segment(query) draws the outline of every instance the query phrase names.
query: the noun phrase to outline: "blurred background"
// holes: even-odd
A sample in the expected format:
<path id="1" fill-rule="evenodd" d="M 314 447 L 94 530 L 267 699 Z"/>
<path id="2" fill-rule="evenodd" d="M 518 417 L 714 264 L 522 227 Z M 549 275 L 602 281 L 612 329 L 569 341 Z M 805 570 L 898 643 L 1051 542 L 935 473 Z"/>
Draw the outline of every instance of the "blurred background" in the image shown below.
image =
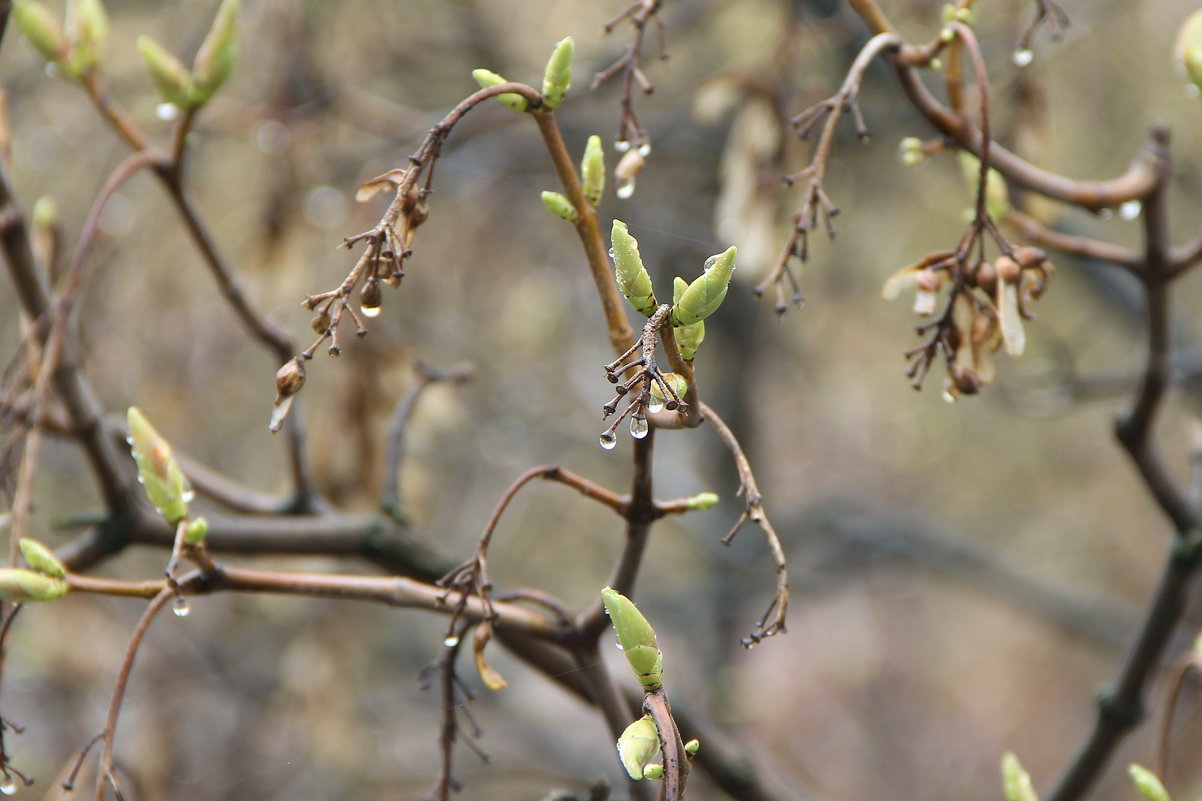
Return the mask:
<path id="1" fill-rule="evenodd" d="M 740 247 L 735 283 L 697 358 L 702 394 L 742 438 L 789 556 L 793 596 L 788 633 L 749 651 L 738 644 L 771 598 L 773 566 L 756 529 L 719 544 L 741 510 L 732 463 L 711 430 L 660 433 L 655 456 L 658 498 L 719 492 L 717 509 L 662 522 L 654 534 L 637 599 L 661 636 L 673 704 L 710 716 L 741 748 L 780 799 L 935 801 L 1000 796 L 997 762 L 1011 748 L 1046 789 L 1094 724 L 1096 693 L 1111 681 L 1168 551 L 1170 530 L 1111 436 L 1113 419 L 1133 391 L 1142 353 L 1140 295 L 1110 270 L 1062 258 L 1019 361 L 999 357 L 1000 379 L 980 397 L 944 403 L 938 373 L 916 394 L 905 377 L 902 351 L 917 344 L 908 299 L 884 304 L 879 287 L 892 272 L 960 238 L 971 196 L 954 157 L 944 154 L 913 170 L 898 165 L 899 139 L 931 136 L 882 64 L 868 70 L 860 100 L 873 138 L 859 144 L 848 121 L 840 128 L 825 187 L 841 210 L 835 242 L 816 235 L 801 280 L 806 305 L 780 316 L 750 292 L 778 257 L 799 197 L 779 180 L 809 162 L 808 144 L 782 133 L 781 120 L 833 93 L 868 34 L 846 5 L 829 0 L 700 0 L 664 4 L 669 60 L 658 61 L 650 34 L 643 66 L 656 91 L 635 101 L 654 148 L 631 200 L 606 195 L 599 213 L 628 221 L 661 294 L 731 243 Z M 414 378 L 413 362 L 474 365 L 473 382 L 428 390 L 408 430 L 401 494 L 417 533 L 451 565 L 468 556 L 502 490 L 527 467 L 553 462 L 624 493 L 630 477 L 630 439 L 609 453 L 597 446 L 610 349 L 576 234 L 543 210 L 539 191 L 559 188 L 534 125 L 492 103 L 471 113 L 449 138 L 404 285 L 387 294 L 368 336 L 310 364 L 303 408 L 320 487 L 345 511 L 375 510 L 388 412 Z M 386 199 L 354 203 L 361 182 L 405 163 L 427 130 L 475 86 L 469 71 L 482 66 L 538 86 L 547 53 L 567 33 L 576 38 L 575 86 L 557 115 L 574 153 L 599 132 L 612 166 L 620 87 L 587 88 L 631 40 L 628 25 L 602 33 L 620 2 L 264 0 L 242 4 L 239 60 L 230 83 L 200 116 L 187 166 L 190 190 L 256 304 L 308 344 L 306 295 L 337 286 L 353 259 L 338 243 L 377 222 Z M 420 689 L 419 672 L 440 652 L 443 618 L 329 600 L 219 596 L 196 599 L 187 619 L 158 619 L 141 651 L 119 729 L 118 754 L 139 799 L 423 798 L 437 777 L 439 693 Z M 180 450 L 259 491 L 288 486 L 283 442 L 267 433 L 277 360 L 243 334 L 153 179 L 138 176 L 107 210 L 75 332 L 103 405 L 116 414 L 137 403 Z M 1030 67 L 1013 65 L 1015 42 L 1034 12 L 1034 2 L 980 3 L 977 23 L 991 73 L 996 130 L 1017 151 L 1072 178 L 1108 178 L 1122 173 L 1157 120 L 1172 126 L 1176 155 L 1173 212 L 1177 242 L 1194 235 L 1202 192 L 1200 109 L 1170 57 L 1176 31 L 1196 3 L 1065 2 L 1073 21 L 1059 44 L 1038 33 Z M 6 743 L 16 765 L 39 778 L 20 798 L 42 798 L 102 724 L 116 671 L 142 603 L 81 596 L 24 612 L 11 637 L 2 695 L 5 716 L 28 727 Z M 601 774 L 625 797 L 609 734 L 591 710 L 495 648 L 489 652 L 510 688 L 491 694 L 468 674 L 488 765 L 459 750 L 462 798 L 536 799 L 558 786 L 581 792 Z M 14 178 L 23 205 L 54 198 L 68 253 L 95 193 L 126 151 L 74 86 L 46 74 L 41 58 L 10 29 L 0 52 Z M 562 487 L 537 484 L 522 492 L 499 526 L 489 561 L 497 588 L 542 587 L 577 609 L 594 600 L 621 542 L 619 520 Z M 104 71 L 113 95 L 162 143 L 171 131 L 133 45 L 146 32 L 190 62 L 217 4 L 206 0 L 116 3 Z M 101 508 L 81 455 L 69 442 L 46 443 L 33 533 L 54 546 L 78 534 L 69 519 Z M 1153 687 L 1150 722 L 1123 747 L 1096 798 L 1134 798 L 1125 763 L 1152 763 L 1169 672 Z M 1180 798 L 1199 794 L 1197 687 L 1186 683 L 1168 786 Z M 1197 433 L 1197 398 L 1177 396 L 1160 422 L 1165 446 L 1184 475 Z M 1046 210 L 1062 228 L 1135 246 L 1138 221 Z M 937 35 L 940 2 L 882 3 L 912 42 Z M 1193 274 L 1178 285 L 1179 338 L 1196 364 L 1199 281 Z M 129 578 L 161 576 L 165 552 L 131 549 L 99 572 Z M 351 560 L 229 558 L 231 563 L 292 570 L 368 572 Z M 7 275 L 0 279 L 0 353 L 16 351 L 18 307 Z M 1180 660 L 1202 620 L 1195 604 L 1169 657 Z M 695 773 L 689 798 L 723 797 Z"/>

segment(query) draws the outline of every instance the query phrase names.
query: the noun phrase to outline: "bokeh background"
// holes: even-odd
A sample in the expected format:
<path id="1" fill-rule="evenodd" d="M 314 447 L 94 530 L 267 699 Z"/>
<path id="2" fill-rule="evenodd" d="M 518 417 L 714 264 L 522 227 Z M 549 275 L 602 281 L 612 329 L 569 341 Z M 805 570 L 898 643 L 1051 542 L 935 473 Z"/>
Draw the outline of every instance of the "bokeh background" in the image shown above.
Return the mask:
<path id="1" fill-rule="evenodd" d="M 862 145 L 845 124 L 828 171 L 827 191 L 842 210 L 834 243 L 817 236 L 801 278 L 807 304 L 780 317 L 750 293 L 782 248 L 797 198 L 779 179 L 807 163 L 809 146 L 781 133 L 780 120 L 834 92 L 867 33 L 844 3 L 697 0 L 664 5 L 670 60 L 645 59 L 656 93 L 636 100 L 654 147 L 633 199 L 605 196 L 600 214 L 628 221 L 661 293 L 732 242 L 741 248 L 735 283 L 697 359 L 703 394 L 743 439 L 790 559 L 793 597 L 788 633 L 747 652 L 738 643 L 771 597 L 772 566 L 757 530 L 744 530 L 728 549 L 717 543 L 741 511 L 734 470 L 712 431 L 668 432 L 657 437 L 656 494 L 664 498 L 718 491 L 722 505 L 657 527 L 637 597 L 662 638 L 673 700 L 716 720 L 781 798 L 932 800 L 999 797 L 998 757 L 1011 748 L 1046 788 L 1093 725 L 1095 694 L 1112 679 L 1169 547 L 1169 529 L 1112 438 L 1112 420 L 1134 388 L 1142 346 L 1139 295 L 1105 268 L 1057 258 L 1058 280 L 1028 327 L 1028 348 L 981 397 L 944 403 L 937 374 L 916 394 L 903 375 L 902 351 L 917 343 L 907 302 L 882 303 L 878 289 L 891 272 L 958 239 L 971 196 L 953 156 L 913 169 L 898 166 L 898 140 L 930 135 L 883 66 L 868 71 L 861 101 L 873 138 Z M 449 139 L 408 276 L 364 339 L 311 363 L 303 408 L 321 488 L 346 512 L 375 509 L 388 411 L 414 378 L 413 360 L 475 366 L 472 383 L 428 390 L 408 431 L 401 492 L 417 533 L 450 564 L 468 555 L 501 491 L 527 467 L 554 462 L 624 493 L 630 477 L 629 440 L 608 454 L 597 447 L 608 351 L 602 318 L 573 231 L 543 210 L 539 191 L 558 187 L 533 125 L 493 103 L 471 113 Z M 623 2 L 264 0 L 244 3 L 235 76 L 199 120 L 188 167 L 190 189 L 256 304 L 308 342 L 304 295 L 336 286 L 352 262 L 340 239 L 374 225 L 384 202 L 354 203 L 358 184 L 406 161 L 426 130 L 474 87 L 469 71 L 484 65 L 517 80 L 538 81 L 549 48 L 566 33 L 577 40 L 576 85 L 558 115 L 576 153 L 593 132 L 611 142 L 619 119 L 617 86 L 588 91 L 589 77 L 619 57 L 631 33 L 601 31 Z M 439 694 L 419 688 L 419 672 L 441 649 L 441 618 L 320 599 L 215 597 L 195 600 L 190 617 L 157 620 L 139 658 L 120 726 L 118 754 L 140 799 L 423 798 L 437 775 Z M 150 176 L 129 183 L 106 215 L 74 331 L 103 404 L 116 414 L 136 402 L 179 449 L 259 491 L 283 491 L 288 480 L 282 442 L 267 433 L 276 360 L 244 335 Z M 1039 163 L 1076 178 L 1121 174 L 1157 120 L 1172 126 L 1176 153 L 1173 215 L 1177 242 L 1200 224 L 1199 101 L 1188 95 L 1170 56 L 1177 29 L 1194 2 L 1064 1 L 1073 23 L 1058 44 L 1041 32 L 1025 71 L 1011 59 L 1034 2 L 978 4 L 1000 135 Z M 0 702 L 28 731 L 7 743 L 16 764 L 39 778 L 20 798 L 55 797 L 54 779 L 102 724 L 114 676 L 141 603 L 82 596 L 26 612 L 11 637 Z M 489 694 L 469 675 L 489 766 L 461 750 L 462 798 L 531 799 L 607 775 L 625 796 L 604 724 L 581 704 L 494 648 L 510 688 Z M 0 53 L 13 172 L 23 204 L 54 198 L 68 253 L 93 196 L 126 149 L 98 120 L 79 89 L 47 74 L 35 52 L 9 30 Z M 498 529 L 490 563 L 498 589 L 539 586 L 578 608 L 595 598 L 620 544 L 619 521 L 562 487 L 534 485 L 520 495 Z M 189 59 L 206 31 L 215 2 L 115 2 L 105 70 L 113 94 L 162 142 L 170 131 L 133 45 L 146 32 Z M 34 532 L 51 545 L 67 542 L 100 502 L 76 448 L 49 442 L 38 486 Z M 1169 782 L 1176 797 L 1197 797 L 1202 728 L 1195 685 L 1186 684 Z M 1168 671 L 1153 687 L 1150 723 L 1121 750 L 1096 797 L 1133 798 L 1125 763 L 1152 762 Z M 1195 397 L 1176 397 L 1162 420 L 1163 442 L 1184 475 L 1197 434 Z M 1137 221 L 1046 210 L 1065 229 L 1136 245 Z M 939 2 L 884 2 L 905 35 L 922 42 L 937 34 Z M 1179 285 L 1179 339 L 1196 364 L 1198 278 Z M 165 553 L 131 549 L 100 572 L 130 578 L 160 575 Z M 230 562 L 297 570 L 371 571 L 350 561 L 231 558 Z M 18 340 L 16 298 L 0 277 L 0 353 L 13 354 Z M 1195 606 L 1170 657 L 1179 660 L 1202 621 Z M 697 773 L 689 797 L 722 797 Z"/>

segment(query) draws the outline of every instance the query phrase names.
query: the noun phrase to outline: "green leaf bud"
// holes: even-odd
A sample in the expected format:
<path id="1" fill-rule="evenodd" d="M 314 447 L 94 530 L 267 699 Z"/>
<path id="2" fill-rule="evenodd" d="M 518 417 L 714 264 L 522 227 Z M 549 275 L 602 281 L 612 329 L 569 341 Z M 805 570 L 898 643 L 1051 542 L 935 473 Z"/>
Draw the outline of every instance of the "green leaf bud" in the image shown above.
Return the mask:
<path id="1" fill-rule="evenodd" d="M 675 399 L 682 399 L 688 388 L 687 382 L 682 375 L 672 372 L 661 374 L 661 377 L 675 395 L 675 398 L 665 392 L 658 382 L 652 382 L 650 392 L 653 401 L 665 406 L 670 403 L 675 404 Z M 652 407 L 652 411 L 657 410 Z M 676 408 L 673 404 L 672 408 Z"/>
<path id="2" fill-rule="evenodd" d="M 67 581 L 27 569 L 4 567 L 0 569 L 0 600 L 14 603 L 43 602 L 56 600 L 67 594 L 70 588 Z"/>
<path id="3" fill-rule="evenodd" d="M 624 651 L 631 666 L 640 682 L 646 690 L 653 691 L 661 688 L 663 679 L 662 656 L 657 644 L 654 630 L 632 601 L 611 588 L 606 586 L 601 593 L 604 607 L 617 633 L 619 642 Z"/>
<path id="4" fill-rule="evenodd" d="M 699 750 L 700 744 L 698 739 L 692 739 L 684 744 L 684 751 L 690 756 L 695 756 Z"/>
<path id="5" fill-rule="evenodd" d="M 542 200 L 547 209 L 553 214 L 563 220 L 574 223 L 579 217 L 578 212 L 569 199 L 561 193 L 550 191 L 543 191 L 541 194 Z"/>
<path id="6" fill-rule="evenodd" d="M 597 135 L 591 135 L 587 142 L 581 165 L 581 170 L 583 189 L 586 198 L 594 207 L 598 206 L 603 195 L 605 184 L 605 167 L 603 147 L 601 137 Z"/>
<path id="7" fill-rule="evenodd" d="M 642 262 L 638 249 L 637 240 L 629 234 L 626 224 L 615 219 L 611 231 L 611 240 L 612 246 L 610 254 L 614 262 L 617 281 L 620 290 L 635 309 L 646 316 L 653 314 L 657 304 L 650 277 Z"/>
<path id="8" fill-rule="evenodd" d="M 617 741 L 617 748 L 621 762 L 632 779 L 638 780 L 644 778 L 644 769 L 660 747 L 660 743 L 658 731 L 650 715 L 645 715 L 629 725 Z"/>
<path id="9" fill-rule="evenodd" d="M 193 100 L 196 107 L 203 105 L 226 80 L 232 71 L 236 54 L 236 22 L 238 10 L 238 0 L 222 0 L 209 31 L 198 51 L 193 62 L 192 79 L 194 86 Z"/>
<path id="10" fill-rule="evenodd" d="M 698 349 L 705 336 L 705 327 L 703 321 L 699 321 L 691 325 L 681 326 L 674 329 L 676 341 L 683 358 L 689 361 L 694 360 Z M 674 280 L 673 305 L 678 305 L 689 285 L 684 279 L 678 276 Z"/>
<path id="11" fill-rule="evenodd" d="M 691 325 L 707 317 L 717 310 L 726 295 L 730 279 L 735 266 L 736 249 L 733 245 L 723 253 L 712 256 L 705 262 L 703 274 L 686 287 L 674 304 L 672 312 L 672 322 L 675 327 Z"/>
<path id="12" fill-rule="evenodd" d="M 923 144 L 922 140 L 916 137 L 904 137 L 899 144 L 899 158 L 902 164 L 909 167 L 918 166 L 926 161 L 926 155 L 923 149 Z"/>
<path id="13" fill-rule="evenodd" d="M 643 771 L 643 778 L 650 780 L 662 780 L 664 775 L 664 769 L 662 763 L 650 763 L 645 765 Z"/>
<path id="14" fill-rule="evenodd" d="M 58 218 L 58 208 L 56 203 L 52 197 L 45 195 L 38 198 L 33 207 L 31 215 L 33 226 L 40 229 L 48 229 L 55 225 Z"/>
<path id="15" fill-rule="evenodd" d="M 184 540 L 187 545 L 195 547 L 200 545 L 206 537 L 208 528 L 207 520 L 203 517 L 198 517 L 187 524 L 185 531 Z"/>
<path id="16" fill-rule="evenodd" d="M 986 179 L 986 210 L 992 220 L 1000 222 L 1010 210 L 1009 193 L 1004 179 L 998 171 L 990 167 Z M 980 163 L 976 156 L 966 151 L 961 150 L 959 154 L 961 166 L 975 199 L 980 172 Z"/>
<path id="17" fill-rule="evenodd" d="M 1177 39 L 1175 50 L 1176 57 L 1186 76 L 1196 88 L 1202 89 L 1202 9 L 1191 14 L 1183 24 Z"/>
<path id="18" fill-rule="evenodd" d="M 542 90 L 543 103 L 549 110 L 557 107 L 570 87 L 571 81 L 571 70 L 574 53 L 574 40 L 569 35 L 557 43 L 546 65 Z"/>
<path id="19" fill-rule="evenodd" d="M 99 63 L 101 50 L 107 38 L 109 23 L 107 13 L 101 0 L 69 0 L 66 15 L 66 35 L 70 44 L 70 68 L 74 75 L 81 76 L 93 72 Z"/>
<path id="20" fill-rule="evenodd" d="M 509 82 L 503 76 L 486 69 L 477 69 L 472 71 L 472 76 L 483 89 Z M 503 105 L 515 111 L 522 112 L 527 110 L 527 101 L 525 97 L 516 93 L 504 93 L 497 96 L 497 100 Z"/>
<path id="21" fill-rule="evenodd" d="M 1156 774 L 1141 765 L 1133 763 L 1128 766 L 1128 772 L 1137 789 L 1146 801 L 1171 801 L 1171 797 Z"/>
<path id="22" fill-rule="evenodd" d="M 1008 801 L 1039 801 L 1038 796 L 1035 792 L 1029 775 L 1025 770 L 1014 753 L 1008 751 L 1003 756 L 1001 763 L 1001 771 L 1004 795 Z"/>
<path id="23" fill-rule="evenodd" d="M 686 500 L 686 507 L 691 511 L 704 511 L 712 508 L 717 505 L 720 499 L 716 493 L 710 492 L 704 492 L 691 497 Z"/>
<path id="24" fill-rule="evenodd" d="M 38 572 L 54 578 L 65 578 L 67 571 L 63 564 L 48 547 L 36 540 L 29 538 L 21 538 L 18 544 L 23 557 L 30 568 Z"/>
<path id="25" fill-rule="evenodd" d="M 35 49 L 48 61 L 66 71 L 70 53 L 69 42 L 55 15 L 45 6 L 33 0 L 17 0 L 12 9 L 13 18 L 17 27 Z"/>
<path id="26" fill-rule="evenodd" d="M 191 498 L 192 492 L 187 481 L 174 458 L 169 444 L 154 428 L 137 407 L 130 407 L 128 413 L 131 450 L 138 468 L 138 479 L 143 485 L 148 497 L 162 516 L 173 526 L 188 516 L 188 502 Z"/>
<path id="27" fill-rule="evenodd" d="M 144 34 L 137 39 L 137 47 L 159 92 L 166 101 L 183 110 L 197 108 L 194 101 L 195 87 L 190 73 L 180 60 L 151 37 Z"/>

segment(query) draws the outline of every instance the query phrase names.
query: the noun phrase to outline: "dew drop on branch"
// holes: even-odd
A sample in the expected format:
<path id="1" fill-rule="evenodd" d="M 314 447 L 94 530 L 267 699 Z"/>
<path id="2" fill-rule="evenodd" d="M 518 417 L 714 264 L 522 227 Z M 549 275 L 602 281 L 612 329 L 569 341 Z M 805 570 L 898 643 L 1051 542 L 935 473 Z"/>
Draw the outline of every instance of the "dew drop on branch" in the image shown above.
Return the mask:
<path id="1" fill-rule="evenodd" d="M 611 433 L 604 433 L 599 437 L 600 446 L 607 451 L 612 450 L 616 447 L 617 439 L 615 435 Z"/>
<path id="2" fill-rule="evenodd" d="M 1126 220 L 1132 220 L 1138 217 L 1142 210 L 1142 206 L 1140 200 L 1131 200 L 1120 205 L 1118 213 L 1121 219 Z"/>
<path id="3" fill-rule="evenodd" d="M 188 601 L 183 597 L 177 597 L 173 603 L 172 612 L 175 616 L 182 618 L 187 617 L 190 612 L 190 607 Z"/>
<path id="4" fill-rule="evenodd" d="M 178 116 L 179 110 L 177 106 L 169 102 L 164 102 L 157 105 L 155 109 L 155 115 L 159 120 L 166 121 L 174 121 Z"/>
<path id="5" fill-rule="evenodd" d="M 1028 49 L 1018 49 L 1013 52 L 1012 57 L 1013 63 L 1018 67 L 1022 68 L 1031 64 L 1034 58 L 1034 54 L 1032 50 Z"/>
<path id="6" fill-rule="evenodd" d="M 630 427 L 631 436 L 636 439 L 643 439 L 649 434 L 649 426 L 646 418 L 640 415 L 636 415 L 631 418 Z"/>
<path id="7" fill-rule="evenodd" d="M 445 638 L 443 642 L 444 646 L 448 648 L 452 648 L 457 646 L 459 644 L 460 638 L 454 635 L 450 635 Z"/>
<path id="8" fill-rule="evenodd" d="M 17 790 L 17 785 L 13 778 L 9 774 L 4 774 L 2 778 L 0 778 L 0 793 L 9 796 L 14 795 Z"/>

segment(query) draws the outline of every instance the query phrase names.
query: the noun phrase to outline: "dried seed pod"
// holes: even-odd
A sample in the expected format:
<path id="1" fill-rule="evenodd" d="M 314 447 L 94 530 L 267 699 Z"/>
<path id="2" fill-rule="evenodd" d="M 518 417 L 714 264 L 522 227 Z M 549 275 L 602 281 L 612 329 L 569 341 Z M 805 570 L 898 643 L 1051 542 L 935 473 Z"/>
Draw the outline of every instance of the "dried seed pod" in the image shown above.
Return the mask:
<path id="1" fill-rule="evenodd" d="M 277 400 L 292 396 L 303 387 L 305 379 L 305 370 L 302 360 L 298 357 L 287 362 L 277 371 L 276 378 Z"/>
<path id="2" fill-rule="evenodd" d="M 382 294 L 377 280 L 370 279 L 364 283 L 360 293 L 360 306 L 366 315 L 371 316 L 376 316 L 381 305 L 382 301 Z"/>
<path id="3" fill-rule="evenodd" d="M 616 195 L 621 199 L 627 199 L 633 196 L 637 176 L 645 166 L 646 160 L 640 149 L 628 149 L 620 160 L 615 168 Z"/>
<path id="4" fill-rule="evenodd" d="M 329 330 L 331 323 L 331 317 L 328 311 L 323 309 L 311 321 L 311 326 L 314 332 L 320 335 L 324 334 Z"/>

